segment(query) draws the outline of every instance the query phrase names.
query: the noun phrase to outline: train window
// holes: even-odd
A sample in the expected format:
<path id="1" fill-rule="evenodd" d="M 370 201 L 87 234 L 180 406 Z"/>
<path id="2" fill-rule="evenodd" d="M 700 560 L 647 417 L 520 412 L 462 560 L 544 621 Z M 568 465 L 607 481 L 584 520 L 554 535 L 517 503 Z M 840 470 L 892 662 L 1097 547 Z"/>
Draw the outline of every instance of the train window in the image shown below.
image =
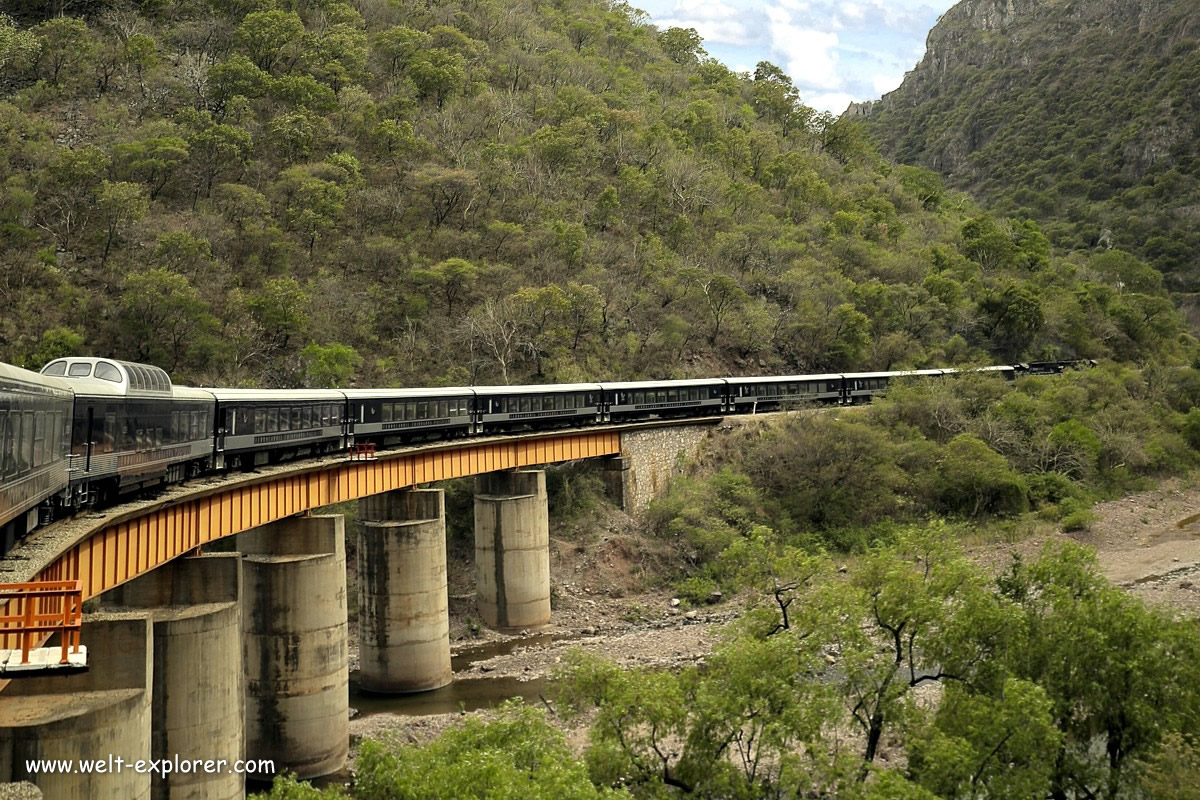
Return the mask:
<path id="1" fill-rule="evenodd" d="M 174 410 L 171 414 L 170 433 L 172 443 L 173 442 L 180 442 L 182 439 L 179 434 L 179 412 Z"/>
<path id="2" fill-rule="evenodd" d="M 104 426 L 98 437 L 99 441 L 93 446 L 98 446 L 101 452 L 113 452 L 117 450 L 117 437 L 120 432 L 117 421 L 117 416 L 116 412 L 107 412 L 104 417 Z M 82 441 L 88 438 L 86 434 L 80 436 L 80 440 Z"/>
<path id="3" fill-rule="evenodd" d="M 530 398 L 526 397 L 522 397 L 516 399 L 518 406 L 518 410 L 524 412 L 530 411 Z"/>
<path id="4" fill-rule="evenodd" d="M 254 409 L 254 431 L 258 433 L 266 432 L 267 428 L 267 410 L 262 408 Z"/>
<path id="5" fill-rule="evenodd" d="M 71 377 L 87 377 L 91 375 L 92 369 L 92 364 L 85 362 L 76 362 L 69 367 L 68 374 Z"/>
<path id="6" fill-rule="evenodd" d="M 26 411 L 23 415 L 24 419 L 22 429 L 23 433 L 22 442 L 23 459 L 22 466 L 23 470 L 28 470 L 33 466 L 34 454 L 35 418 L 34 412 L 30 411 Z"/>
<path id="7" fill-rule="evenodd" d="M 415 401 L 409 401 L 404 404 L 405 414 L 404 419 L 407 421 L 415 420 L 417 417 L 417 405 Z"/>
<path id="8" fill-rule="evenodd" d="M 270 408 L 265 410 L 266 432 L 278 432 L 279 412 L 279 408 Z"/>
<path id="9" fill-rule="evenodd" d="M 429 415 L 428 402 L 423 401 L 419 401 L 416 405 L 416 419 L 420 420 L 427 419 Z"/>
<path id="10" fill-rule="evenodd" d="M 9 454 L 11 443 L 8 433 L 8 415 L 6 410 L 0 410 L 0 475 L 7 475 L 10 461 Z"/>
<path id="11" fill-rule="evenodd" d="M 393 403 L 381 403 L 381 422 L 387 423 L 392 421 Z"/>
<path id="12" fill-rule="evenodd" d="M 118 368 L 114 365 L 108 362 L 98 362 L 95 368 L 95 377 L 112 382 L 119 383 L 122 381 L 122 375 Z"/>
<path id="13" fill-rule="evenodd" d="M 42 370 L 42 374 L 50 376 L 62 376 L 66 374 L 67 362 L 60 360 L 51 363 Z"/>
<path id="14" fill-rule="evenodd" d="M 22 416 L 19 411 L 13 411 L 10 416 L 8 430 L 9 445 L 8 450 L 10 463 L 8 474 L 18 474 L 21 470 L 20 460 L 21 454 L 21 424 Z"/>
<path id="15" fill-rule="evenodd" d="M 45 446 L 45 416 L 44 412 L 37 412 L 33 417 L 33 441 L 32 464 L 35 467 L 42 466 Z"/>
<path id="16" fill-rule="evenodd" d="M 302 416 L 300 407 L 293 407 L 291 410 L 291 423 L 290 430 L 300 430 L 302 427 Z"/>
<path id="17" fill-rule="evenodd" d="M 438 417 L 440 418 L 448 416 L 450 412 L 449 409 L 449 401 L 439 401 L 438 406 Z"/>
<path id="18" fill-rule="evenodd" d="M 672 389 L 667 391 L 667 402 L 678 402 L 678 390 Z"/>

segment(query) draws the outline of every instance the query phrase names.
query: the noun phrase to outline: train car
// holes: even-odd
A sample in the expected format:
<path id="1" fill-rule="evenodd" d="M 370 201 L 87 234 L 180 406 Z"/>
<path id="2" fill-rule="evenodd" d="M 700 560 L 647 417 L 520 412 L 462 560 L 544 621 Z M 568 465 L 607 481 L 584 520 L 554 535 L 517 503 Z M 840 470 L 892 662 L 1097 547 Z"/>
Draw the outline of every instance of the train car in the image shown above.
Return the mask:
<path id="1" fill-rule="evenodd" d="M 946 368 L 940 371 L 944 374 L 948 376 L 966 373 L 978 373 L 998 375 L 1007 381 L 1014 381 L 1018 375 L 1018 371 L 1017 367 L 1010 365 L 999 365 L 976 368 Z"/>
<path id="2" fill-rule="evenodd" d="M 469 435 L 474 432 L 475 393 L 470 388 L 442 388 L 408 389 L 348 389 L 343 391 L 347 401 L 349 431 L 355 442 L 364 441 L 372 442 L 379 446 L 431 438 L 449 438 Z"/>
<path id="3" fill-rule="evenodd" d="M 490 434 L 498 432 L 595 424 L 603 421 L 603 392 L 599 383 L 471 387 L 475 395 L 476 433 Z"/>
<path id="4" fill-rule="evenodd" d="M 1096 366 L 1095 360 L 1082 359 L 1069 361 L 1046 361 L 1026 362 L 1014 366 L 1018 376 L 1051 376 L 1060 375 L 1069 370 L 1078 369 L 1085 369 Z"/>
<path id="5" fill-rule="evenodd" d="M 215 460 L 217 468 L 249 468 L 342 449 L 350 443 L 347 427 L 345 394 L 336 390 L 274 390 L 214 388 L 210 390 L 217 401 L 217 423 L 215 441 Z"/>
<path id="6" fill-rule="evenodd" d="M 803 403 L 836 404 L 842 401 L 842 374 L 818 374 L 774 377 L 745 377 L 728 379 L 730 411 L 737 414 L 750 414 L 765 410 L 774 410 Z"/>
<path id="7" fill-rule="evenodd" d="M 215 401 L 210 391 L 173 386 L 165 371 L 157 367 L 110 359 L 74 357 L 54 361 L 43 367 L 42 374 L 64 378 L 74 392 L 75 399 L 71 430 L 71 468 L 72 506 L 106 502 L 139 489 L 181 481 L 212 467 L 212 435 Z"/>
<path id="8" fill-rule="evenodd" d="M 850 373 L 844 375 L 842 404 L 851 405 L 869 402 L 872 397 L 884 393 L 890 382 L 898 378 L 921 377 L 942 377 L 947 371 L 940 369 L 917 370 L 886 372 Z"/>
<path id="9" fill-rule="evenodd" d="M 601 384 L 604 393 L 605 421 L 617 422 L 647 419 L 713 415 L 723 413 L 726 407 L 726 383 L 724 379 L 696 379 L 690 380 L 641 381 L 633 382 L 608 382 Z"/>
<path id="10" fill-rule="evenodd" d="M 48 499 L 65 492 L 69 483 L 70 428 L 74 395 L 66 382 L 0 363 L 0 554 L 6 553 L 14 543 L 39 524 L 39 505 Z"/>

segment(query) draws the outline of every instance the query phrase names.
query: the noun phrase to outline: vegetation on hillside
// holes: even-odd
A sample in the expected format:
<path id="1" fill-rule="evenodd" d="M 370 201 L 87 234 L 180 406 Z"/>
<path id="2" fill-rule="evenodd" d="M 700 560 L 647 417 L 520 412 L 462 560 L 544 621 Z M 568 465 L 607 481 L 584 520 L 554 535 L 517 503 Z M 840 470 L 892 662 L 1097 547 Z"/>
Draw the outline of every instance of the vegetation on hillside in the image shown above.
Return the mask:
<path id="1" fill-rule="evenodd" d="M 1000 524 L 1032 514 L 1070 530 L 1084 529 L 1092 522 L 1091 504 L 1146 487 L 1155 479 L 1186 474 L 1200 462 L 1200 371 L 1149 369 L 1141 372 L 1112 365 L 1051 378 L 1030 378 L 1011 384 L 983 374 L 912 382 L 892 388 L 886 397 L 855 414 L 801 414 L 728 447 L 705 472 L 675 481 L 667 495 L 650 507 L 649 520 L 659 534 L 678 543 L 682 571 L 691 576 L 680 588 L 697 600 L 737 579 L 719 555 L 755 525 L 768 525 L 792 545 L 837 552 L 860 552 L 891 539 L 898 528 L 935 518 L 963 524 Z"/>
<path id="2" fill-rule="evenodd" d="M 1034 224 L 986 216 L 924 169 L 891 166 L 870 149 L 856 125 L 803 107 L 788 77 L 768 62 L 741 76 L 706 57 L 694 30 L 657 30 L 635 9 L 614 1 L 453 0 L 449 2 L 296 0 L 70 0 L 57 6 L 17 2 L 0 24 L 0 292 L 0 359 L 33 367 L 64 353 L 90 352 L 153 362 L 188 382 L 293 386 L 543 381 L 889 368 L 1046 357 L 1187 358 L 1191 348 L 1153 270 L 1133 256 L 1059 258 Z"/>
<path id="3" fill-rule="evenodd" d="M 1054 246 L 1094 254 L 1113 247 L 1137 255 L 1168 276 L 1168 286 L 1177 291 L 1200 291 L 1200 127 L 1200 17 L 1189 0 L 1149 3 L 1138 0 L 1097 0 L 1083 4 L 1029 3 L 1006 12 L 993 4 L 967 0 L 947 13 L 929 35 L 929 54 L 900 88 L 872 107 L 868 125 L 884 152 L 904 163 L 925 165 L 950 176 L 952 186 L 970 191 L 995 214 L 1038 220 Z"/>

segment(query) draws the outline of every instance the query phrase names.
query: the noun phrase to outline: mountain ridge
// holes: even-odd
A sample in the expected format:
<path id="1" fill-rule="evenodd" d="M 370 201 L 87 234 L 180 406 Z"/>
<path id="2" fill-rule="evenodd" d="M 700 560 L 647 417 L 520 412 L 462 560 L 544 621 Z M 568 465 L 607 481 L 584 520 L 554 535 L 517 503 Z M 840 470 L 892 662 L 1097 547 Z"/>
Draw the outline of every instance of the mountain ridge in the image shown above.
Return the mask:
<path id="1" fill-rule="evenodd" d="M 997 212 L 1045 221 L 1052 243 L 1069 249 L 1124 248 L 1145 257 L 1170 277 L 1173 288 L 1193 290 L 1200 278 L 1200 238 L 1188 230 L 1200 203 L 1200 123 L 1200 9 L 1180 0 L 964 0 L 943 14 L 928 36 L 926 54 L 897 89 L 873 103 L 847 110 L 864 121 L 885 155 L 936 170 L 954 187 L 969 190 Z"/>

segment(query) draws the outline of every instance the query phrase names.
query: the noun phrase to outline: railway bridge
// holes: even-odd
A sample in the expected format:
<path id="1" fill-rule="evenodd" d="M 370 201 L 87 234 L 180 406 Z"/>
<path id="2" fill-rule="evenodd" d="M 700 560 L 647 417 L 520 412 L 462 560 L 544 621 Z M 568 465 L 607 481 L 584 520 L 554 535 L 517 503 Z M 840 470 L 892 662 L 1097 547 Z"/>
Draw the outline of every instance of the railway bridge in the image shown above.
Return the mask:
<path id="1" fill-rule="evenodd" d="M 373 454 L 346 454 L 201 480 L 173 488 L 161 496 L 56 524 L 34 535 L 0 563 L 0 582 L 73 586 L 77 601 L 99 600 L 80 623 L 89 667 L 72 673 L 14 677 L 19 672 L 0 673 L 0 781 L 29 781 L 50 798 L 242 798 L 246 775 L 235 773 L 234 762 L 269 760 L 272 772 L 314 777 L 341 770 L 348 752 L 347 596 L 344 517 L 318 510 L 357 500 L 360 680 L 366 690 L 391 693 L 431 690 L 451 682 L 443 491 L 423 485 L 474 475 L 476 601 L 482 621 L 498 630 L 532 629 L 551 622 L 549 535 L 544 465 L 594 459 L 612 498 L 628 511 L 640 511 L 722 420 L 711 418 L 573 429 L 406 447 Z M 36 599 L 24 599 L 26 615 L 0 603 L 0 647 L 16 651 L 49 638 L 29 625 Z M 88 772 L 32 772 L 27 759 L 110 760 Z M 66 608 L 60 592 L 46 605 L 54 614 Z M 233 536 L 233 551 L 204 547 Z"/>

